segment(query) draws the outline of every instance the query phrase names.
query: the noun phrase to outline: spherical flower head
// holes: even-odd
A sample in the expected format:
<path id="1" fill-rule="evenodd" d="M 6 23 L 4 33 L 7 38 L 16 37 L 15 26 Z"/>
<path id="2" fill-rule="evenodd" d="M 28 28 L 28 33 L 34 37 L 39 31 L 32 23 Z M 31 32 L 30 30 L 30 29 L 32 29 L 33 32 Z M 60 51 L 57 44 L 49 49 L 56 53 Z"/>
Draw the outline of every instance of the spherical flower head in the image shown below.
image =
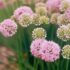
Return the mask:
<path id="1" fill-rule="evenodd" d="M 56 43 L 52 41 L 46 41 L 48 42 L 44 42 L 41 46 L 40 55 L 41 55 L 41 59 L 47 62 L 53 62 L 57 60 L 58 58 L 59 60 L 60 54 L 60 50 L 61 52 L 60 46 Z"/>
<path id="2" fill-rule="evenodd" d="M 45 16 L 40 16 L 39 21 L 40 24 L 48 24 L 49 22 L 49 18 Z"/>
<path id="3" fill-rule="evenodd" d="M 45 3 L 41 2 L 37 2 L 39 3 L 36 3 L 35 7 L 45 7 Z"/>
<path id="4" fill-rule="evenodd" d="M 70 24 L 69 24 L 66 26 L 67 28 L 65 33 L 67 39 L 68 38 L 70 41 Z"/>
<path id="5" fill-rule="evenodd" d="M 62 49 L 62 54 L 63 58 L 68 59 L 70 59 L 70 45 L 65 45 Z"/>
<path id="6" fill-rule="evenodd" d="M 60 11 L 63 12 L 65 12 L 69 7 L 70 9 L 70 0 L 64 0 L 62 1 L 61 2 L 60 7 Z"/>
<path id="7" fill-rule="evenodd" d="M 32 32 L 32 38 L 34 39 L 41 38 L 45 39 L 47 35 L 45 29 L 40 27 L 39 28 L 35 28 Z"/>
<path id="8" fill-rule="evenodd" d="M 66 10 L 64 14 L 65 14 L 65 16 L 69 22 L 70 24 L 70 8 Z"/>
<path id="9" fill-rule="evenodd" d="M 66 16 L 65 14 L 60 14 L 57 19 L 57 23 L 59 26 L 63 25 L 67 25 L 70 21 Z"/>
<path id="10" fill-rule="evenodd" d="M 30 48 L 30 50 L 33 56 L 38 57 L 36 58 L 40 58 L 40 53 L 39 52 L 41 48 L 42 43 L 46 42 L 46 40 L 44 39 L 34 39 L 36 40 L 32 41 Z"/>
<path id="11" fill-rule="evenodd" d="M 40 6 L 35 8 L 35 12 L 40 15 L 47 15 L 47 12 L 46 7 L 42 7 Z"/>
<path id="12" fill-rule="evenodd" d="M 0 25 L 0 31 L 4 37 L 10 37 L 14 35 L 17 31 L 17 25 L 13 20 L 9 19 L 5 19 Z"/>
<path id="13" fill-rule="evenodd" d="M 2 9 L 6 7 L 6 5 L 4 1 L 2 0 L 0 0 L 0 9 Z"/>
<path id="14" fill-rule="evenodd" d="M 68 37 L 70 36 L 68 31 L 69 29 L 67 26 L 63 25 L 61 26 L 59 26 L 61 27 L 57 29 L 57 37 L 64 41 L 66 41 L 70 39 Z"/>
<path id="15" fill-rule="evenodd" d="M 41 23 L 39 23 L 39 21 L 40 15 L 35 13 L 34 15 L 33 13 L 32 19 L 32 23 L 37 26 L 41 25 Z"/>
<path id="16" fill-rule="evenodd" d="M 18 8 L 14 11 L 14 17 L 18 20 L 20 16 L 21 15 L 25 13 L 27 13 L 31 15 L 33 14 L 33 12 L 31 8 L 27 6 L 22 6 Z"/>
<path id="17" fill-rule="evenodd" d="M 30 25 L 32 23 L 32 19 L 31 15 L 26 13 L 27 14 L 22 14 L 19 19 L 19 23 L 22 27 L 26 27 Z"/>
<path id="18" fill-rule="evenodd" d="M 59 0 L 54 0 L 50 1 L 52 0 L 47 0 L 46 5 L 46 9 L 47 7 L 48 12 L 52 13 L 55 12 L 59 12 L 59 6 L 61 1 Z"/>
<path id="19" fill-rule="evenodd" d="M 57 19 L 60 14 L 58 13 L 54 13 L 51 15 L 50 22 L 53 24 L 57 24 Z"/>

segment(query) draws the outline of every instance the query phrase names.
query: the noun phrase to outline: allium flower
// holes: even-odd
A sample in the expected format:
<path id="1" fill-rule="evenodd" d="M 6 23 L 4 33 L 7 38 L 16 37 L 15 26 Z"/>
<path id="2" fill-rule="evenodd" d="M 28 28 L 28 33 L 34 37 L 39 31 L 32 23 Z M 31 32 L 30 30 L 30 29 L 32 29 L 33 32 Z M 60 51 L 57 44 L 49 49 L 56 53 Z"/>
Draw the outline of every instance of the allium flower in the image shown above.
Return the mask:
<path id="1" fill-rule="evenodd" d="M 61 0 L 54 0 L 50 1 L 52 0 L 47 0 L 46 5 L 47 10 L 51 13 L 54 12 L 59 12 L 59 7 Z"/>
<path id="2" fill-rule="evenodd" d="M 60 6 L 60 11 L 63 12 L 67 10 L 69 7 L 70 9 L 70 0 L 62 0 Z"/>
<path id="3" fill-rule="evenodd" d="M 30 7 L 26 6 L 22 6 L 18 8 L 14 11 L 14 17 L 18 20 L 20 16 L 21 15 L 26 13 L 32 15 L 33 13 L 32 9 Z"/>
<path id="4" fill-rule="evenodd" d="M 41 25 L 41 23 L 39 23 L 39 21 L 40 15 L 38 14 L 33 14 L 32 21 L 33 24 L 37 26 Z"/>
<path id="5" fill-rule="evenodd" d="M 62 54 L 63 58 L 68 59 L 70 59 L 70 45 L 65 45 L 62 50 Z"/>
<path id="6" fill-rule="evenodd" d="M 60 14 L 58 13 L 54 13 L 51 15 L 50 22 L 53 24 L 57 24 L 57 19 Z"/>
<path id="7" fill-rule="evenodd" d="M 10 19 L 7 19 L 3 21 L 0 25 L 0 31 L 4 37 L 10 37 L 14 35 L 17 31 L 17 25 L 14 21 Z"/>
<path id="8" fill-rule="evenodd" d="M 36 58 L 40 58 L 40 53 L 39 52 L 41 48 L 41 45 L 45 42 L 47 41 L 44 39 L 34 39 L 36 40 L 32 41 L 30 48 L 30 50 L 33 56 L 38 57 Z"/>
<path id="9" fill-rule="evenodd" d="M 30 25 L 32 23 L 32 19 L 31 15 L 26 13 L 27 14 L 22 14 L 19 18 L 19 23 L 22 27 L 26 27 Z"/>
<path id="10" fill-rule="evenodd" d="M 36 28 L 32 31 L 32 35 L 33 39 L 42 38 L 46 38 L 47 35 L 45 29 L 43 28 Z"/>
<path id="11" fill-rule="evenodd" d="M 38 15 L 40 14 L 34 14 L 33 16 L 32 23 L 37 26 L 38 26 L 45 23 L 46 24 L 50 23 L 49 22 L 49 18 L 43 15 L 43 16 Z"/>
<path id="12" fill-rule="evenodd" d="M 59 15 L 57 19 L 57 23 L 59 26 L 63 25 L 67 25 L 70 21 L 66 16 L 65 14 L 60 14 L 62 15 Z"/>
<path id="13" fill-rule="evenodd" d="M 2 9 L 6 7 L 6 5 L 4 1 L 2 0 L 0 0 L 0 9 Z"/>
<path id="14" fill-rule="evenodd" d="M 36 7 L 35 10 L 37 14 L 42 15 L 47 15 L 47 12 L 46 7 L 44 7 L 38 6 L 40 7 Z"/>
<path id="15" fill-rule="evenodd" d="M 61 52 L 60 46 L 56 43 L 52 41 L 47 41 L 45 42 L 41 45 L 41 47 L 40 52 L 39 52 L 41 56 L 41 59 L 47 62 L 53 62 L 58 59 L 59 59 L 60 55 L 60 50 Z"/>
<path id="16" fill-rule="evenodd" d="M 68 38 L 70 41 L 70 24 L 69 24 L 66 26 L 67 28 L 65 33 L 67 39 Z"/>
<path id="17" fill-rule="evenodd" d="M 70 22 L 70 9 L 67 9 L 64 14 L 65 14 L 66 19 L 67 17 L 68 22 Z"/>
<path id="18" fill-rule="evenodd" d="M 39 19 L 39 23 L 42 24 L 48 24 L 49 22 L 49 18 L 45 16 L 40 16 Z"/>
<path id="19" fill-rule="evenodd" d="M 67 26 L 63 25 L 62 26 L 61 25 L 59 29 L 58 27 L 57 33 L 57 37 L 63 40 L 64 41 L 66 41 L 70 39 L 70 30 Z"/>

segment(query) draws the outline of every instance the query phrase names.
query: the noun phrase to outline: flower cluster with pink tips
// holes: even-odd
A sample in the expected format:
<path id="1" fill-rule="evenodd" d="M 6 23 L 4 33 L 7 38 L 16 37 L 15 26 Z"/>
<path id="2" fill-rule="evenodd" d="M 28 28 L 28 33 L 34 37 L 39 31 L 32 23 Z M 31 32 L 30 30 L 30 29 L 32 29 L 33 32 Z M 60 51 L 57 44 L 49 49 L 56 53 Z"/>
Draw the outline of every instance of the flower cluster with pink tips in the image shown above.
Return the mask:
<path id="1" fill-rule="evenodd" d="M 19 18 L 21 15 L 27 13 L 25 14 L 29 14 L 32 15 L 33 13 L 33 12 L 30 7 L 25 6 L 21 6 L 23 7 L 20 7 L 14 11 L 14 16 L 16 19 L 20 19 Z"/>
<path id="2" fill-rule="evenodd" d="M 5 37 L 10 37 L 14 35 L 17 31 L 17 25 L 15 21 L 14 23 L 14 21 L 10 19 L 8 19 L 4 20 L 3 22 L 1 22 L 0 26 L 0 30 L 1 34 Z"/>
<path id="3" fill-rule="evenodd" d="M 48 0 L 46 3 L 47 10 L 51 13 L 54 12 L 59 12 L 59 7 L 61 0 L 52 0 L 54 1 Z"/>
<path id="4" fill-rule="evenodd" d="M 60 50 L 61 52 L 60 46 L 56 43 L 52 41 L 48 41 L 44 39 L 37 39 L 33 41 L 31 45 L 31 52 L 33 56 L 34 54 L 34 56 L 39 58 L 47 62 L 53 62 L 58 59 L 59 59 L 60 55 Z"/>
<path id="5" fill-rule="evenodd" d="M 33 13 L 32 9 L 30 7 L 24 6 L 22 6 L 18 8 L 14 11 L 14 15 L 13 16 L 17 19 L 19 20 L 19 17 L 23 14 L 27 14 L 32 15 Z"/>

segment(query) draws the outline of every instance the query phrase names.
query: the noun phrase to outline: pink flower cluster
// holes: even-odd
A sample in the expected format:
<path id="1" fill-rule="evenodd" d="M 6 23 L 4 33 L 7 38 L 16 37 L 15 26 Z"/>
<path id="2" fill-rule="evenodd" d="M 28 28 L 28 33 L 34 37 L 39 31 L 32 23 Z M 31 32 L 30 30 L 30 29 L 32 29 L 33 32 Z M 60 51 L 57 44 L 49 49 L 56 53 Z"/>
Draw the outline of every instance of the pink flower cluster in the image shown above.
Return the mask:
<path id="1" fill-rule="evenodd" d="M 47 41 L 44 39 L 37 39 L 33 41 L 31 45 L 31 51 L 32 55 L 43 60 L 47 62 L 53 62 L 58 59 L 59 59 L 60 55 L 60 50 L 61 52 L 60 46 L 56 43 L 52 41 Z"/>
<path id="2" fill-rule="evenodd" d="M 66 10 L 65 13 L 64 13 L 66 18 L 70 21 L 70 8 Z"/>
<path id="3" fill-rule="evenodd" d="M 49 0 L 46 2 L 47 11 L 48 10 L 50 12 L 59 12 L 59 6 L 61 2 L 61 0 L 51 0 L 53 1 Z"/>
<path id="4" fill-rule="evenodd" d="M 3 9 L 5 7 L 5 3 L 1 0 L 0 1 L 0 9 Z"/>
<path id="5" fill-rule="evenodd" d="M 1 34 L 5 37 L 10 37 L 14 35 L 17 31 L 17 25 L 14 21 L 10 19 L 7 19 L 3 21 L 0 25 L 0 30 Z"/>
<path id="6" fill-rule="evenodd" d="M 21 15 L 26 13 L 27 14 L 32 15 L 33 13 L 32 9 L 30 7 L 26 6 L 22 6 L 18 8 L 14 11 L 14 16 L 18 21 L 19 19 L 19 18 Z"/>

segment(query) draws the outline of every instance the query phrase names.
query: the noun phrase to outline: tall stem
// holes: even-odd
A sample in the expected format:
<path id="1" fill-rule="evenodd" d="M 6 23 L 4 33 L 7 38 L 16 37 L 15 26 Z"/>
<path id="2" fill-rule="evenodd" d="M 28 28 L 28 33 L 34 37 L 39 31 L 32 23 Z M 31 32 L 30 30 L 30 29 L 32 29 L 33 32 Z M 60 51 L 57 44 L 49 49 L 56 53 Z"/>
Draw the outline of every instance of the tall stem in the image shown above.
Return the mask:
<path id="1" fill-rule="evenodd" d="M 50 65 L 49 63 L 46 63 L 48 70 L 51 70 Z"/>
<path id="2" fill-rule="evenodd" d="M 41 70 L 44 70 L 44 63 L 45 62 L 41 61 Z"/>
<path id="3" fill-rule="evenodd" d="M 67 60 L 66 65 L 66 70 L 68 70 L 69 62 L 69 60 Z"/>

